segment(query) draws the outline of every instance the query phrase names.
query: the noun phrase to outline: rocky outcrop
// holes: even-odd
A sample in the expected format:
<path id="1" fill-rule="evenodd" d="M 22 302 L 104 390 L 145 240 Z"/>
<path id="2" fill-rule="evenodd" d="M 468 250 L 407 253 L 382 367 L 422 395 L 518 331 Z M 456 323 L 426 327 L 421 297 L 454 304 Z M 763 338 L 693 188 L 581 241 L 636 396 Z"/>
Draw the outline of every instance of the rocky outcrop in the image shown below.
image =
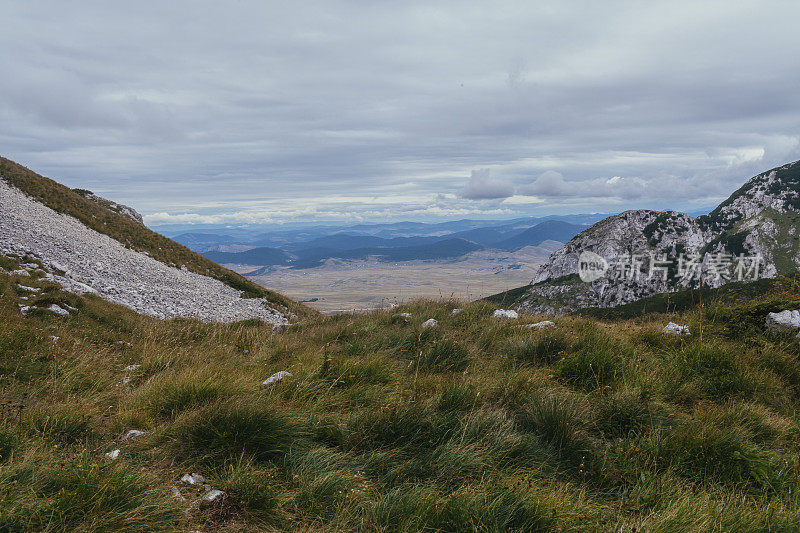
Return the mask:
<path id="1" fill-rule="evenodd" d="M 72 189 L 77 193 L 105 208 L 130 219 L 140 224 L 144 225 L 143 219 L 142 215 L 132 208 L 128 206 L 114 202 L 105 198 L 99 196 L 85 189 Z"/>
<path id="2" fill-rule="evenodd" d="M 528 312 L 563 313 L 586 307 L 612 307 L 657 294 L 698 286 L 717 287 L 731 281 L 770 277 L 794 271 L 800 264 L 800 161 L 755 176 L 708 215 L 696 218 L 674 211 L 662 212 L 643 210 L 627 211 L 604 219 L 576 236 L 553 254 L 537 273 L 530 288 L 515 302 L 514 307 Z M 580 257 L 582 252 L 597 254 L 609 269 L 600 277 L 584 282 L 578 278 Z"/>

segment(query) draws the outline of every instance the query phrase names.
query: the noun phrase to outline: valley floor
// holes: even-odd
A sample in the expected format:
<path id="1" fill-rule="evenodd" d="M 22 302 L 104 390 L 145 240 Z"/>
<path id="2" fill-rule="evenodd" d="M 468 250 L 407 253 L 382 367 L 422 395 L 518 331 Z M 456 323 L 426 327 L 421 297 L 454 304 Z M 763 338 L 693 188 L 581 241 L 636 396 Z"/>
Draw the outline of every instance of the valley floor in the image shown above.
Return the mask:
<path id="1" fill-rule="evenodd" d="M 474 252 L 456 260 L 416 261 L 389 263 L 375 260 L 357 261 L 328 260 L 325 265 L 307 269 L 294 269 L 286 267 L 274 267 L 266 274 L 249 278 L 258 283 L 327 314 L 347 311 L 383 308 L 421 298 L 473 300 L 528 284 L 535 274 L 538 268 L 561 243 L 550 241 L 541 246 L 527 247 L 515 252 L 491 251 Z M 225 265 L 241 274 L 254 270 L 252 266 Z"/>

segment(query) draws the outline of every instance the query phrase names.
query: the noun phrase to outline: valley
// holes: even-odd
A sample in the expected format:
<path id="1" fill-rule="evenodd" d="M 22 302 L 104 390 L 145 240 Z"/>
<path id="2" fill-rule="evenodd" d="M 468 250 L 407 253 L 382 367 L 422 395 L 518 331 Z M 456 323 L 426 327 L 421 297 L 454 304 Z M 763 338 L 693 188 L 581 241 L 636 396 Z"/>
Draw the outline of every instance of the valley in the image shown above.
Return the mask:
<path id="1" fill-rule="evenodd" d="M 296 269 L 285 266 L 271 266 L 258 275 L 247 277 L 253 281 L 327 314 L 356 310 L 383 308 L 420 298 L 433 299 L 443 298 L 470 301 L 529 283 L 539 267 L 551 253 L 563 244 L 556 241 L 546 241 L 538 246 L 529 246 L 514 252 L 493 251 L 477 251 L 452 260 L 388 262 L 375 259 L 351 260 L 328 259 L 321 267 Z M 242 274 L 252 271 L 254 267 L 228 264 L 229 268 Z"/>

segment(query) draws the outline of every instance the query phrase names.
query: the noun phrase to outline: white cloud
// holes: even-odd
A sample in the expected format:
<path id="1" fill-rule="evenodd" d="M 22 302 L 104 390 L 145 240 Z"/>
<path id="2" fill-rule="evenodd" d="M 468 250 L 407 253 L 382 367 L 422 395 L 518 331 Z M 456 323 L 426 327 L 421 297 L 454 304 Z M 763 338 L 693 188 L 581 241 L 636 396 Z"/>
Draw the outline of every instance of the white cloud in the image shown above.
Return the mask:
<path id="1" fill-rule="evenodd" d="M 511 183 L 502 179 L 492 178 L 488 168 L 473 170 L 469 181 L 459 192 L 459 196 L 466 199 L 477 200 L 499 199 L 511 197 L 514 193 L 514 188 Z"/>

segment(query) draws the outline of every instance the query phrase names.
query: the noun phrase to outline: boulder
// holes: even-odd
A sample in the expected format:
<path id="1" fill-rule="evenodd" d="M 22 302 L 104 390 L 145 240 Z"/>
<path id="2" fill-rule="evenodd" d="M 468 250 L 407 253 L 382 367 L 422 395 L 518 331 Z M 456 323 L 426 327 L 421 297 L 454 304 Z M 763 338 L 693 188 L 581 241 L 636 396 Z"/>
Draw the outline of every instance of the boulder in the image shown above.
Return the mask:
<path id="1" fill-rule="evenodd" d="M 125 434 L 122 439 L 123 440 L 127 440 L 135 438 L 137 438 L 144 435 L 146 433 L 143 431 L 135 429 L 132 429 L 125 433 Z"/>
<path id="2" fill-rule="evenodd" d="M 542 321 L 535 323 L 525 325 L 524 327 L 532 329 L 545 328 L 555 326 L 555 323 L 551 321 L 547 320 L 543 321 Z"/>
<path id="3" fill-rule="evenodd" d="M 41 288 L 30 287 L 25 285 L 19 284 L 16 286 L 21 290 L 28 292 L 37 293 L 41 291 Z"/>
<path id="4" fill-rule="evenodd" d="M 118 457 L 120 453 L 120 449 L 115 449 L 105 454 L 106 457 L 112 460 L 116 460 Z"/>
<path id="5" fill-rule="evenodd" d="M 46 309 L 49 311 L 60 316 L 67 316 L 70 314 L 69 311 L 63 308 L 56 304 L 52 304 Z"/>
<path id="6" fill-rule="evenodd" d="M 202 499 L 203 502 L 212 503 L 216 502 L 222 499 L 226 495 L 222 490 L 212 489 L 203 496 Z"/>
<path id="7" fill-rule="evenodd" d="M 517 319 L 519 316 L 517 312 L 513 310 L 498 309 L 493 312 L 493 317 L 498 318 Z"/>
<path id="8" fill-rule="evenodd" d="M 691 335 L 688 325 L 679 325 L 673 322 L 669 322 L 663 329 L 663 333 L 679 336 L 687 336 Z"/>
<path id="9" fill-rule="evenodd" d="M 458 308 L 451 310 L 451 316 L 454 316 L 459 314 L 464 310 L 459 308 Z"/>
<path id="10" fill-rule="evenodd" d="M 173 496 L 177 501 L 182 502 L 186 502 L 186 498 L 185 498 L 177 487 L 174 486 L 170 489 Z"/>
<path id="11" fill-rule="evenodd" d="M 274 374 L 268 378 L 262 383 L 262 387 L 266 388 L 278 383 L 287 378 L 292 377 L 292 374 L 287 371 L 279 371 Z"/>
<path id="12" fill-rule="evenodd" d="M 421 325 L 423 329 L 428 328 L 436 328 L 439 326 L 439 322 L 435 319 L 431 318 L 424 322 Z"/>
<path id="13" fill-rule="evenodd" d="M 193 473 L 183 475 L 180 481 L 187 484 L 192 485 L 201 484 L 206 482 L 206 478 L 198 473 Z"/>
<path id="14" fill-rule="evenodd" d="M 777 332 L 794 331 L 800 329 L 800 310 L 784 310 L 784 311 L 773 313 L 769 313 L 766 319 L 766 325 L 769 330 Z"/>

